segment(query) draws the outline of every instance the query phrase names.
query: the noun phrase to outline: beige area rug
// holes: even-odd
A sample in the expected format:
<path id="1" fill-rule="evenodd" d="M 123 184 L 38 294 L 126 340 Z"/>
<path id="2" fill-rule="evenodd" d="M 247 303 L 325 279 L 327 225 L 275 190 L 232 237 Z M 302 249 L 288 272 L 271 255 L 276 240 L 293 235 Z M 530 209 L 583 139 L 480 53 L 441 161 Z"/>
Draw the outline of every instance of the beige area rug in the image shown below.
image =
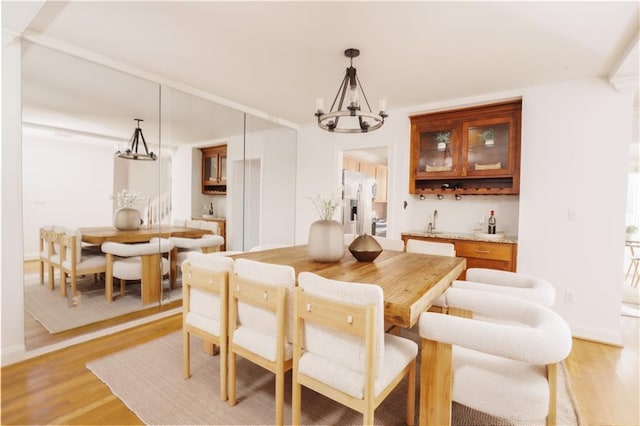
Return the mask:
<path id="1" fill-rule="evenodd" d="M 77 301 L 71 298 L 70 284 L 68 283 L 67 297 L 61 296 L 58 284 L 59 280 L 56 276 L 56 286 L 53 291 L 49 290 L 47 283 L 40 285 L 38 275 L 26 275 L 25 280 L 24 294 L 26 311 L 46 328 L 52 334 L 58 333 L 152 307 L 158 304 L 142 304 L 139 282 L 128 284 L 124 296 L 119 296 L 119 283 L 114 294 L 114 300 L 110 303 L 105 300 L 105 293 L 104 282 L 100 280 L 95 285 L 92 277 L 84 277 L 78 281 L 78 289 L 81 293 Z M 180 288 L 170 292 L 165 290 L 163 296 L 163 304 L 182 299 L 182 293 Z M 166 282 L 165 289 L 169 289 Z"/>
<path id="2" fill-rule="evenodd" d="M 246 425 L 274 423 L 274 375 L 263 369 L 239 357 L 237 367 L 237 404 L 234 408 L 219 400 L 219 357 L 206 355 L 202 350 L 201 341 L 192 337 L 191 379 L 184 380 L 182 376 L 182 353 L 181 332 L 176 332 L 148 343 L 88 363 L 87 367 L 111 389 L 145 424 L 200 425 Z M 362 415 L 308 389 L 303 387 L 302 424 L 341 425 L 362 423 Z M 404 415 L 406 408 L 406 383 L 401 383 L 375 411 L 375 423 L 381 425 L 404 424 Z M 580 425 L 579 415 L 574 408 L 570 386 L 566 378 L 564 368 L 559 368 L 558 426 Z M 493 417 L 454 403 L 453 412 L 453 425 L 513 425 L 506 420 Z M 286 375 L 285 412 L 285 423 L 291 423 L 291 371 Z M 418 411 L 416 403 L 416 425 Z"/>

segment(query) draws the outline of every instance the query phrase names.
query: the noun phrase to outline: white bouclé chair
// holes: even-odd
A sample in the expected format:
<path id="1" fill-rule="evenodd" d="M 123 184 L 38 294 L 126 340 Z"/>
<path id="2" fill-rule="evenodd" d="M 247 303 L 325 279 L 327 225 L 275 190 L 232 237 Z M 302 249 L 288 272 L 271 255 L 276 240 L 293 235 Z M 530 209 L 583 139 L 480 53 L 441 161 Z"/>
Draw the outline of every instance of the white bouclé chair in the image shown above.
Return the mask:
<path id="1" fill-rule="evenodd" d="M 106 255 L 107 264 L 105 285 L 106 289 L 105 297 L 110 303 L 113 299 L 113 278 L 120 278 L 120 294 L 124 296 L 126 280 L 141 280 L 143 304 L 157 302 L 156 295 L 161 298 L 162 288 L 162 277 L 168 274 L 170 269 L 169 261 L 161 255 L 170 252 L 173 247 L 173 243 L 166 239 L 160 239 L 154 242 L 131 244 L 112 242 L 106 242 L 102 244 L 101 249 Z M 144 295 L 149 295 L 150 301 Z"/>
<path id="2" fill-rule="evenodd" d="M 228 329 L 228 286 L 229 274 L 233 272 L 233 259 L 222 256 L 209 256 L 199 253 L 192 253 L 186 261 L 181 264 L 182 276 L 183 310 L 183 375 L 186 380 L 191 376 L 190 365 L 190 338 L 192 334 L 201 338 L 205 343 L 219 346 L 220 376 L 220 397 L 222 401 L 227 400 L 227 349 L 228 341 L 227 337 Z"/>
<path id="3" fill-rule="evenodd" d="M 293 424 L 301 424 L 301 385 L 309 388 L 362 413 L 364 425 L 374 425 L 374 410 L 398 384 L 403 378 L 407 377 L 407 407 L 406 418 L 407 424 L 413 425 L 415 406 L 415 370 L 418 348 L 416 342 L 384 332 L 384 300 L 382 288 L 374 284 L 364 284 L 331 280 L 309 272 L 301 272 L 298 279 L 299 285 L 295 294 L 295 314 L 294 365 L 292 398 Z"/>
<path id="4" fill-rule="evenodd" d="M 420 399 L 420 425 L 451 425 L 451 400 L 469 407 L 499 417 L 522 423 L 545 422 L 554 426 L 556 414 L 556 382 L 557 364 L 567 357 L 572 347 L 571 333 L 567 324 L 557 313 L 536 303 L 519 298 L 470 289 L 450 288 L 445 294 L 447 304 L 452 308 L 478 313 L 482 316 L 490 315 L 510 323 L 498 323 L 427 312 L 421 314 L 419 321 L 419 331 L 422 341 Z"/>
<path id="5" fill-rule="evenodd" d="M 555 301 L 555 289 L 549 282 L 540 278 L 530 275 L 520 273 L 482 268 L 470 268 L 466 270 L 466 280 L 457 280 L 453 282 L 452 287 L 457 288 L 461 288 L 472 289 L 494 293 L 509 295 L 522 298 L 539 304 L 546 307 L 551 307 Z"/>
<path id="6" fill-rule="evenodd" d="M 295 272 L 294 268 L 290 266 L 259 262 L 241 258 L 234 261 L 234 272 L 229 278 L 229 382 L 228 401 L 231 406 L 236 405 L 236 354 L 276 374 L 275 375 L 275 425 L 284 424 L 284 389 L 285 373 L 292 368 L 292 327 L 291 318 Z"/>

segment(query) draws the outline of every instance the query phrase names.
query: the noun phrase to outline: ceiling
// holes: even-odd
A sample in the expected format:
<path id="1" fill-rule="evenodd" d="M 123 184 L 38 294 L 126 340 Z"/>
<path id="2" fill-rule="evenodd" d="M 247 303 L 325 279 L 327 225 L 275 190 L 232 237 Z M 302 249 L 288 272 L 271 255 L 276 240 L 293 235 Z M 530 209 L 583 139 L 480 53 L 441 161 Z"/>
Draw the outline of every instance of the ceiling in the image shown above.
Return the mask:
<path id="1" fill-rule="evenodd" d="M 359 48 L 362 54 L 353 61 L 371 103 L 377 105 L 377 98 L 387 97 L 389 110 L 434 102 L 581 78 L 606 77 L 614 71 L 638 32 L 639 12 L 638 2 L 323 2 L 247 2 L 229 1 L 165 2 L 105 2 L 84 1 L 80 2 L 47 2 L 28 26 L 28 30 L 137 68 L 215 95 L 296 124 L 312 123 L 316 97 L 324 97 L 330 105 L 349 62 L 342 53 L 349 47 Z M 633 63 L 626 66 L 638 69 L 637 48 Z"/>

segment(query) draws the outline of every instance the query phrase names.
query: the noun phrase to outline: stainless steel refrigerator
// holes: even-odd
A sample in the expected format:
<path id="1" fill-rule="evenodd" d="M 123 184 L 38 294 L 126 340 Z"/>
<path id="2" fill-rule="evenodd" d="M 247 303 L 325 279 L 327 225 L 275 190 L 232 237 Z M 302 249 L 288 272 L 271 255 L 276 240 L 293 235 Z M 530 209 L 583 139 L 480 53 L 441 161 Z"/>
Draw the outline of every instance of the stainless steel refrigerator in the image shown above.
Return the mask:
<path id="1" fill-rule="evenodd" d="M 366 234 L 372 235 L 373 205 L 373 200 L 375 196 L 376 184 L 375 178 L 350 170 L 343 170 L 343 218 L 344 232 L 347 234 L 355 234 L 357 235 Z"/>

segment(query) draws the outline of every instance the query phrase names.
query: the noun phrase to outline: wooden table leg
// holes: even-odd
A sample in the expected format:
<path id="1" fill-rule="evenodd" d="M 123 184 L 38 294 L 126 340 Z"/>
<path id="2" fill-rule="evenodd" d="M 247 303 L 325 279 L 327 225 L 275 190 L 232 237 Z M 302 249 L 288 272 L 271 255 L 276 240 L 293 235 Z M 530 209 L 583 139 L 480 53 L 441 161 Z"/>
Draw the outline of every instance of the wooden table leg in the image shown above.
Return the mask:
<path id="1" fill-rule="evenodd" d="M 160 289 L 162 276 L 160 271 L 161 265 L 161 255 L 158 253 L 154 254 L 146 255 L 141 256 L 142 268 L 141 293 L 142 303 L 145 304 L 159 302 L 160 298 Z"/>
<path id="2" fill-rule="evenodd" d="M 178 251 L 177 247 L 173 247 L 169 253 L 170 271 L 170 287 L 172 290 L 177 288 L 177 275 L 178 271 L 177 264 L 177 255 Z"/>

